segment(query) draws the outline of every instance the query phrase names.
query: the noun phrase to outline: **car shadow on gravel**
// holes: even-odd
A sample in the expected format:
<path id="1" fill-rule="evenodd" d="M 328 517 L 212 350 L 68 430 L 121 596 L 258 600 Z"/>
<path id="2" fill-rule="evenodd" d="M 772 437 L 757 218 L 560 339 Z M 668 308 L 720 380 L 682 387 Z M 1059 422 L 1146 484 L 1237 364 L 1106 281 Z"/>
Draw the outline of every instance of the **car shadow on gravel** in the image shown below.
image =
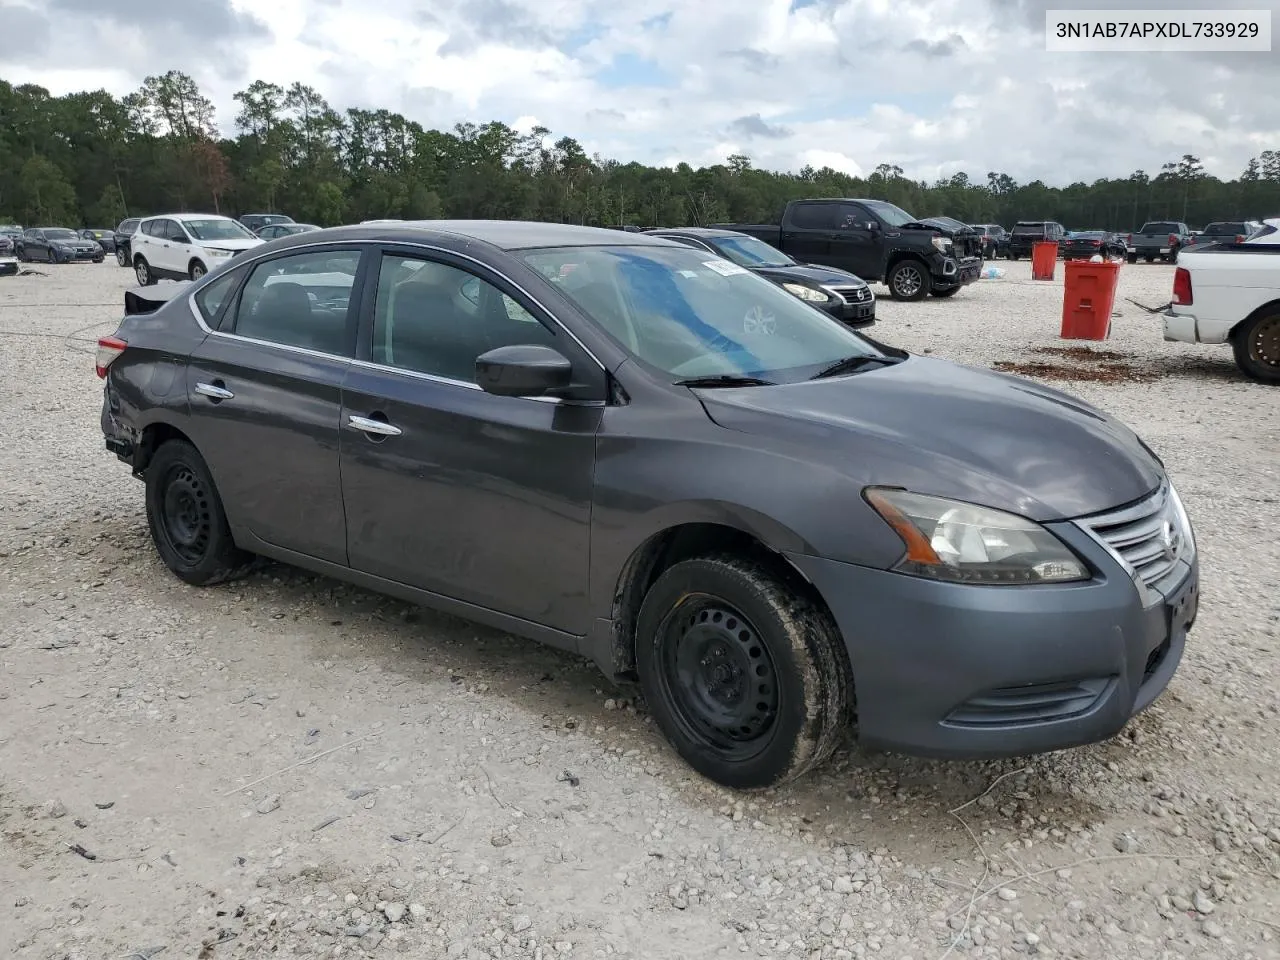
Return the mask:
<path id="1" fill-rule="evenodd" d="M 190 604 L 194 612 L 238 617 L 266 633 L 283 627 L 313 639 L 315 658 L 378 668 L 412 682 L 456 682 L 542 717 L 544 727 L 577 731 L 611 749 L 642 747 L 653 759 L 647 769 L 693 806 L 717 810 L 742 799 L 751 818 L 795 822 L 797 832 L 870 848 L 927 840 L 932 859 L 963 855 L 973 844 L 950 811 L 983 797 L 965 813 L 967 820 L 991 828 L 1047 824 L 1099 824 L 1114 811 L 1097 785 L 1111 776 L 1140 779 L 1142 744 L 1161 743 L 1165 709 L 1160 702 L 1108 743 L 1030 758 L 975 762 L 928 760 L 868 750 L 849 740 L 828 762 L 798 782 L 751 794 L 733 793 L 701 779 L 682 763 L 653 726 L 636 687 L 611 685 L 590 660 L 281 564 L 267 563 L 244 580 L 206 590 L 191 590 L 173 580 L 143 538 L 140 515 L 76 522 L 40 532 L 43 544 L 21 552 L 34 561 L 44 550 L 77 558 L 69 566 L 110 564 L 129 592 L 143 593 L 143 604 Z M 85 578 L 87 571 L 63 570 L 64 574 Z"/>

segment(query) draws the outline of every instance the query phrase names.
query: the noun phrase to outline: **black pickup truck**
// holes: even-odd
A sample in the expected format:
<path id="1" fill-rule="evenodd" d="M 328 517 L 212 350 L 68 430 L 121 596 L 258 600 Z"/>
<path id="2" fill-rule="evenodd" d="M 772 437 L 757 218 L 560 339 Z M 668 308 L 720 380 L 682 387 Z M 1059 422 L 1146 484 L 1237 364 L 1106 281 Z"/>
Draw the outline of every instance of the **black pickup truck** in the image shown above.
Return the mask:
<path id="1" fill-rule="evenodd" d="M 824 265 L 849 271 L 865 280 L 885 282 L 895 300 L 919 300 L 929 295 L 948 297 L 978 278 L 982 268 L 980 235 L 970 227 L 947 216 L 919 220 L 893 204 L 875 199 L 800 199 L 787 203 L 779 225 L 717 224 L 712 226 L 756 236 L 801 262 Z"/>

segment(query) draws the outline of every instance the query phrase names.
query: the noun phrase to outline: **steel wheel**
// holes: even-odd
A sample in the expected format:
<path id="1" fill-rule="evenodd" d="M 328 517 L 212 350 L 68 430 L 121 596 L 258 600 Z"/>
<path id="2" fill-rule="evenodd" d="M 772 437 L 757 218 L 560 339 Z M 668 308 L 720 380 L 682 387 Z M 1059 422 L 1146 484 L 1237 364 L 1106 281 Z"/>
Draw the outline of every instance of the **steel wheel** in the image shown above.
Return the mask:
<path id="1" fill-rule="evenodd" d="M 207 490 L 192 470 L 183 463 L 175 463 L 162 480 L 163 497 L 159 528 L 171 550 L 184 562 L 193 566 L 199 564 L 208 552 L 213 529 L 213 514 Z"/>
<path id="2" fill-rule="evenodd" d="M 661 678 L 685 735 L 706 745 L 727 760 L 745 760 L 758 753 L 768 741 L 780 704 L 774 661 L 755 628 L 736 610 L 714 597 L 691 597 L 669 616 L 660 644 Z"/>

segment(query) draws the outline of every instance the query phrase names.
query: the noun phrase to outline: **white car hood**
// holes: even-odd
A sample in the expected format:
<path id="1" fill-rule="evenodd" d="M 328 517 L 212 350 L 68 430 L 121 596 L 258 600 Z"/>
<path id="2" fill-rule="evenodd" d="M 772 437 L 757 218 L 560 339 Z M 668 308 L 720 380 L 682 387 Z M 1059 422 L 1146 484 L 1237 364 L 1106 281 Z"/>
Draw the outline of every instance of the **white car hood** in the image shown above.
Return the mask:
<path id="1" fill-rule="evenodd" d="M 196 241 L 199 246 L 213 249 L 236 250 L 246 250 L 261 245 L 265 242 L 260 238 L 246 238 L 244 239 L 212 240 L 206 241 Z"/>

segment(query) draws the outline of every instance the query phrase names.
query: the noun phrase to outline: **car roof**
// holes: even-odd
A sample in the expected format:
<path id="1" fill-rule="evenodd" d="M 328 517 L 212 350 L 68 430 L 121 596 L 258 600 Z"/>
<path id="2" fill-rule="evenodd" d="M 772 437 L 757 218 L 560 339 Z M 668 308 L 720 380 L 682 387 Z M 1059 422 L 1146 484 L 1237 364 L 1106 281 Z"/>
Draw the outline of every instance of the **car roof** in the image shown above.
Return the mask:
<path id="1" fill-rule="evenodd" d="M 673 227 L 671 228 L 655 228 L 643 232 L 650 235 L 663 234 L 676 234 L 699 238 L 710 239 L 751 236 L 738 231 L 720 228 L 698 227 Z"/>
<path id="2" fill-rule="evenodd" d="M 670 241 L 644 234 L 592 227 L 531 221 L 473 220 L 421 220 L 417 221 L 386 221 L 331 228 L 324 232 L 334 239 L 348 237 L 353 240 L 371 240 L 417 242 L 434 234 L 478 241 L 502 250 L 514 250 L 547 247 L 582 246 L 670 246 Z M 299 233 L 295 239 L 302 240 L 308 235 Z"/>
<path id="3" fill-rule="evenodd" d="M 188 213 L 176 213 L 158 214 L 140 218 L 141 221 L 160 219 L 169 219 L 181 221 L 218 219 L 225 220 L 230 220 L 234 219 L 224 215 L 207 213 Z"/>

